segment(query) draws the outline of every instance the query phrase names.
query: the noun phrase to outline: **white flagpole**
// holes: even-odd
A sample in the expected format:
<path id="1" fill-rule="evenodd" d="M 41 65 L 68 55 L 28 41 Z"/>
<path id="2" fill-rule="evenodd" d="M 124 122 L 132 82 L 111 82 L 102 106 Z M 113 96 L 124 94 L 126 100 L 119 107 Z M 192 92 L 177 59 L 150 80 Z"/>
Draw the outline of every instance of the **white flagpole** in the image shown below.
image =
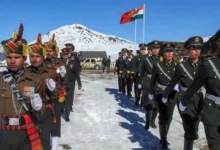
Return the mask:
<path id="1" fill-rule="evenodd" d="M 143 20 L 143 44 L 145 41 L 145 5 L 144 3 L 144 7 Z"/>
<path id="2" fill-rule="evenodd" d="M 137 41 L 136 37 L 137 31 L 136 30 L 137 26 L 137 22 L 135 18 L 135 23 L 134 36 L 134 52 L 136 48 L 136 39 Z"/>

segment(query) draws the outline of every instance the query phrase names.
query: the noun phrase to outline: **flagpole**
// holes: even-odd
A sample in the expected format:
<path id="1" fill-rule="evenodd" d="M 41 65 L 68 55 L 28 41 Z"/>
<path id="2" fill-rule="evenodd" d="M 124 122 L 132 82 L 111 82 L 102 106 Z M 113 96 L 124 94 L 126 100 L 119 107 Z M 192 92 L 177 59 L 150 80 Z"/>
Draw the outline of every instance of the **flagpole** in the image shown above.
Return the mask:
<path id="1" fill-rule="evenodd" d="M 135 23 L 134 36 L 134 51 L 136 49 L 135 45 L 136 47 L 136 39 L 137 41 L 136 37 L 137 33 L 136 27 L 137 29 L 137 22 L 135 18 Z"/>
<path id="2" fill-rule="evenodd" d="M 143 44 L 145 41 L 145 5 L 144 3 L 144 7 L 143 20 Z"/>

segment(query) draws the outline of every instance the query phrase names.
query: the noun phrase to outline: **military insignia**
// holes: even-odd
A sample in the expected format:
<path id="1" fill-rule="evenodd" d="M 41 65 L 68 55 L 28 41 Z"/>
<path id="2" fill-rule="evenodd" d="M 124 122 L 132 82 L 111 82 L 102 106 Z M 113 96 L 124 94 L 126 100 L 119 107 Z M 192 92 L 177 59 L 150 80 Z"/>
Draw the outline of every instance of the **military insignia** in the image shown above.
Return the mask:
<path id="1" fill-rule="evenodd" d="M 195 40 L 195 42 L 199 42 L 199 37 L 196 37 Z"/>
<path id="2" fill-rule="evenodd" d="M 144 43 L 143 45 L 142 43 L 142 47 L 145 47 Z"/>
<path id="3" fill-rule="evenodd" d="M 27 86 L 25 86 L 24 89 L 23 95 L 27 97 L 31 97 L 29 96 L 35 93 L 35 87 Z"/>
<path id="4" fill-rule="evenodd" d="M 170 44 L 167 44 L 167 47 L 170 47 Z"/>
<path id="5" fill-rule="evenodd" d="M 155 41 L 154 44 L 158 44 L 158 41 Z"/>
<path id="6" fill-rule="evenodd" d="M 72 63 L 70 66 L 71 70 L 73 67 Z"/>

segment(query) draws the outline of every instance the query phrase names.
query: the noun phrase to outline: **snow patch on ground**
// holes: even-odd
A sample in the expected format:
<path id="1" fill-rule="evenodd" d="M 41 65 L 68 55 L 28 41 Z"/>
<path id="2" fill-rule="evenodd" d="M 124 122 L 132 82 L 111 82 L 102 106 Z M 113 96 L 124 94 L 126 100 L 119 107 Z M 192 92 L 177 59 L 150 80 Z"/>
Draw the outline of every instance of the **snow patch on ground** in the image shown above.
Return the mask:
<path id="1" fill-rule="evenodd" d="M 117 86 L 117 77 L 109 74 L 83 74 L 82 78 L 83 90 L 80 91 L 76 90 L 74 106 L 74 111 L 70 117 L 71 121 L 67 123 L 62 119 L 62 137 L 59 141 L 60 144 L 69 144 L 73 150 L 138 150 L 160 150 L 159 145 L 159 132 L 158 128 L 147 131 L 144 128 L 144 112 L 142 108 L 134 106 L 135 102 L 133 98 L 128 99 L 127 96 L 118 93 Z M 176 108 L 168 137 L 168 141 L 171 143 L 170 148 L 172 150 L 182 150 L 183 146 L 183 134 L 182 122 L 177 110 Z M 195 142 L 194 150 L 198 150 L 206 145 L 206 141 L 202 124 L 201 122 L 199 131 L 200 139 Z M 62 150 L 61 146 L 58 150 Z"/>

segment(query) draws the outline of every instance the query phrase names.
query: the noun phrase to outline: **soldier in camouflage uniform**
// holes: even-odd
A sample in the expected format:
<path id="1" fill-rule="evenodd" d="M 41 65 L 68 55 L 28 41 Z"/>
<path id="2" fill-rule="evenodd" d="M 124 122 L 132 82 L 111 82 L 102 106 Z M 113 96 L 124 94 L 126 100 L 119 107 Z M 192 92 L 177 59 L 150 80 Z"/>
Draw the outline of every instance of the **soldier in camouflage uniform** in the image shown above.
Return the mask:
<path id="1" fill-rule="evenodd" d="M 39 135 L 39 122 L 36 117 L 41 111 L 42 107 L 42 95 L 39 94 L 41 89 L 44 85 L 39 79 L 31 75 L 23 66 L 25 61 L 27 57 L 27 43 L 25 39 L 22 39 L 22 34 L 24 29 L 21 23 L 18 33 L 15 38 L 3 41 L 1 43 L 6 54 L 7 69 L 0 73 L 0 95 L 1 93 L 0 102 L 0 150 L 42 150 L 41 141 Z"/>
<path id="2" fill-rule="evenodd" d="M 80 75 L 80 65 L 76 63 L 79 63 L 79 59 L 76 53 L 73 51 L 67 48 L 63 48 L 65 49 L 62 49 L 62 53 L 63 57 L 62 58 L 66 65 L 67 70 L 66 89 L 66 93 L 65 109 L 64 116 L 66 121 L 68 122 L 70 121 L 69 117 L 71 109 L 73 104 L 74 95 L 75 85 L 76 80 L 78 84 L 78 87 L 79 91 L 82 87 Z M 73 46 L 72 44 L 69 45 Z"/>
<path id="3" fill-rule="evenodd" d="M 162 49 L 163 57 L 163 61 L 161 62 L 157 62 L 157 64 L 153 66 L 152 75 L 150 82 L 149 94 L 148 99 L 149 97 L 149 104 L 152 100 L 152 106 L 156 103 L 153 102 L 154 99 L 156 101 L 158 105 L 159 115 L 159 127 L 161 142 L 161 146 L 164 150 L 168 148 L 167 143 L 167 136 L 170 125 L 172 118 L 175 105 L 176 104 L 174 100 L 175 95 L 179 88 L 175 88 L 172 92 L 172 93 L 168 98 L 168 103 L 164 104 L 162 100 L 162 96 L 163 92 L 170 81 L 174 73 L 176 64 L 173 60 L 173 52 L 175 48 L 174 44 L 170 43 L 165 43 L 167 44 L 164 44 Z"/>
<path id="4" fill-rule="evenodd" d="M 116 61 L 114 71 L 114 76 L 117 72 L 118 78 L 118 87 L 120 93 L 121 91 L 121 83 L 122 83 L 121 79 L 119 75 L 118 62 L 119 58 L 122 56 L 121 53 L 122 52 L 117 53 L 119 54 L 119 57 Z"/>
<path id="5" fill-rule="evenodd" d="M 56 150 L 58 145 L 58 139 L 61 135 L 61 116 L 63 112 L 65 96 L 66 94 L 65 87 L 65 83 L 66 71 L 65 64 L 61 59 L 57 58 L 57 56 L 59 52 L 59 50 L 56 44 L 55 40 L 55 36 L 54 33 L 52 38 L 49 42 L 45 42 L 44 45 L 46 48 L 46 58 L 44 61 L 45 67 L 49 69 L 53 70 L 53 72 L 51 76 L 51 78 L 54 78 L 57 84 L 56 88 L 57 90 L 58 95 L 58 99 L 54 102 L 54 108 L 56 120 L 56 122 L 51 132 L 52 150 Z"/>
<path id="6" fill-rule="evenodd" d="M 180 111 L 184 112 L 185 111 L 189 111 L 191 115 L 192 119 L 196 118 L 195 112 L 187 105 L 192 103 L 191 99 L 196 92 L 199 91 L 202 86 L 204 86 L 206 90 L 205 98 L 203 101 L 203 109 L 201 115 L 201 120 L 203 123 L 208 144 L 209 150 L 219 150 L 220 148 L 220 130 L 219 132 L 220 124 L 220 74 L 219 69 L 220 71 L 220 62 L 219 55 L 217 55 L 216 50 L 212 50 L 213 55 L 209 55 L 202 57 L 201 64 L 200 64 L 195 77 L 192 83 L 188 88 L 185 93 L 180 103 L 179 102 L 179 107 Z M 194 43 L 198 46 L 202 46 L 201 43 L 202 39 L 201 38 L 195 39 L 195 38 L 189 43 Z M 217 44 L 220 40 L 220 34 L 215 34 L 215 38 Z"/>
<path id="7" fill-rule="evenodd" d="M 187 50 L 189 55 L 188 59 L 178 64 L 175 69 L 175 72 L 169 84 L 163 94 L 163 101 L 166 102 L 168 97 L 172 94 L 173 89 L 175 85 L 179 83 L 179 87 L 178 98 L 177 96 L 178 102 L 176 103 L 179 103 L 188 87 L 191 85 L 194 78 L 198 69 L 199 65 L 201 62 L 199 58 L 203 42 L 201 37 L 191 37 L 185 42 L 184 46 Z M 185 132 L 184 137 L 184 150 L 193 150 L 193 142 L 198 139 L 198 127 L 200 120 L 200 113 L 202 109 L 202 99 L 203 97 L 201 92 L 196 92 L 198 93 L 195 93 L 191 100 L 193 102 L 188 105 L 190 109 L 190 111 L 187 111 L 180 113 L 181 119 L 182 117 L 183 127 Z M 195 118 L 191 118 L 191 111 L 194 113 L 196 117 Z M 195 40 L 199 40 L 201 42 L 195 42 Z"/>
<path id="8" fill-rule="evenodd" d="M 39 34 L 36 43 L 29 45 L 29 54 L 31 66 L 27 68 L 30 72 L 31 75 L 34 76 L 42 81 L 44 81 L 47 86 L 47 88 L 46 89 L 42 91 L 43 99 L 43 108 L 41 112 L 42 115 L 38 117 L 42 127 L 42 131 L 40 135 L 43 147 L 43 149 L 50 149 L 50 138 L 51 128 L 54 124 L 54 113 L 53 104 L 58 98 L 57 91 L 55 90 L 56 86 L 55 82 L 51 77 L 55 69 L 47 68 L 43 63 L 46 51 L 44 46 L 42 43 L 41 38 L 41 34 Z"/>
<path id="9" fill-rule="evenodd" d="M 160 61 L 160 57 L 159 55 L 160 49 L 160 45 L 161 45 L 159 41 L 155 40 L 156 41 L 153 41 L 149 44 L 147 44 L 151 47 L 152 55 L 150 57 L 146 55 L 142 60 L 140 65 L 139 74 L 139 89 L 142 85 L 142 84 L 144 85 L 144 89 L 143 93 L 144 97 L 144 105 L 146 118 L 146 122 L 145 129 L 148 130 L 150 125 L 152 128 L 156 128 L 156 126 L 155 122 L 158 112 L 157 102 L 155 101 L 154 100 L 155 104 L 153 108 L 152 106 L 152 103 L 149 103 L 147 95 L 148 95 L 149 90 L 150 82 L 152 75 L 152 69 L 155 64 Z M 145 47 L 147 46 L 145 43 Z M 143 83 L 142 82 L 143 80 Z"/>

